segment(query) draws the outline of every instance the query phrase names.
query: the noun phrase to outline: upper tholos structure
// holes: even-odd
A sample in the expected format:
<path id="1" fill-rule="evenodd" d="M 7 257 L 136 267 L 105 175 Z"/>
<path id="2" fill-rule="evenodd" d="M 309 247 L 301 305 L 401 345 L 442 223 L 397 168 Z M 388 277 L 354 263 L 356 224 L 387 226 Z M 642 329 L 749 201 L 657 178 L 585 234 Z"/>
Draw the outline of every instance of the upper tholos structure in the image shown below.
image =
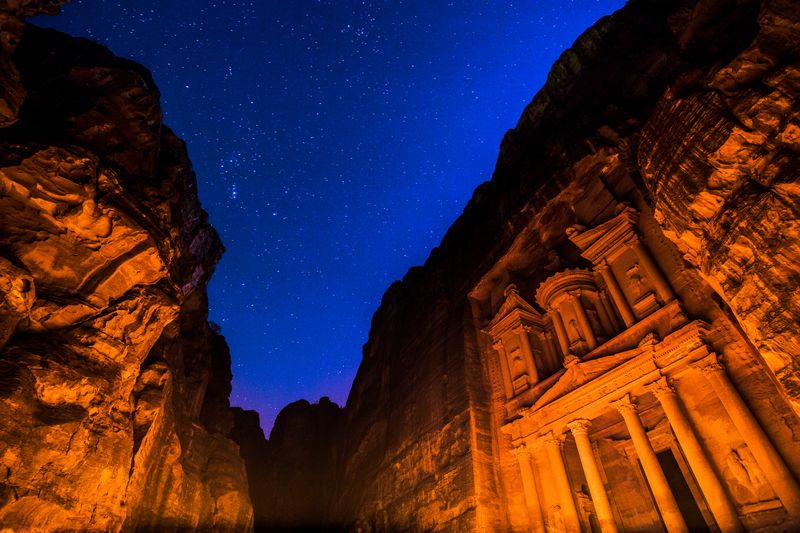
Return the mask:
<path id="1" fill-rule="evenodd" d="M 222 248 L 199 206 L 184 146 L 161 123 L 156 90 L 146 70 L 85 41 L 22 25 L 20 18 L 42 6 L 24 1 L 3 14 L 0 240 L 0 522 L 13 529 L 330 529 L 369 531 L 788 531 L 800 528 L 800 333 L 798 200 L 800 169 L 800 9 L 792 0 L 634 0 L 586 32 L 554 65 L 548 81 L 503 140 L 493 179 L 482 185 L 427 262 L 390 287 L 378 309 L 347 404 L 295 402 L 282 411 L 267 442 L 254 413 L 229 409 L 230 357 L 223 341 L 208 325 L 205 285 Z"/>

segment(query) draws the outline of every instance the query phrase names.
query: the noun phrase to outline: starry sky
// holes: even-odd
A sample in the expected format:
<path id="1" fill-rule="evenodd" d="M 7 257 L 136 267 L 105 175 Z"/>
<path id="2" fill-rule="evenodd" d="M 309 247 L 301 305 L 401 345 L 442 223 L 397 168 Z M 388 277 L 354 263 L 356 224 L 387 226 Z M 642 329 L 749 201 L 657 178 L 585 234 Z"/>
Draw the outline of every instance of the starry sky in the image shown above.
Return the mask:
<path id="1" fill-rule="evenodd" d="M 150 68 L 161 91 L 165 122 L 185 140 L 198 178 L 201 200 L 228 249 L 209 287 L 210 319 L 219 324 L 231 348 L 234 374 L 232 404 L 258 410 L 267 433 L 281 407 L 302 397 L 314 402 L 324 395 L 343 405 L 358 366 L 371 319 L 385 289 L 411 267 L 422 263 L 463 209 L 476 186 L 490 178 L 504 131 L 514 126 L 524 108 L 544 82 L 551 65 L 582 31 L 623 5 L 624 0 L 250 0 L 72 0 L 58 17 L 37 17 L 33 22 L 94 40 Z"/>

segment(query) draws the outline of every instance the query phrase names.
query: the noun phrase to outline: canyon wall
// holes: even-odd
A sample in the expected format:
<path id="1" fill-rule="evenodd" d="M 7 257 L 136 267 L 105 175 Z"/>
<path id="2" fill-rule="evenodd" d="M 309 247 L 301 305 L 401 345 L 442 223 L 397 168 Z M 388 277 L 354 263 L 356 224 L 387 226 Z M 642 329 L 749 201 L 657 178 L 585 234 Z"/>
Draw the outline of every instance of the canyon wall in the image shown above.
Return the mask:
<path id="1" fill-rule="evenodd" d="M 332 440 L 340 419 L 341 408 L 324 396 L 317 404 L 310 404 L 304 400 L 294 402 L 283 409 L 276 420 L 267 442 L 259 425 L 258 415 L 253 411 L 236 410 L 236 424 L 231 437 L 241 445 L 241 456 L 246 461 L 251 497 L 255 513 L 254 520 L 257 529 L 264 527 L 279 530 L 317 530 L 327 527 L 329 510 L 323 502 L 329 502 L 337 487 L 335 480 L 335 457 L 333 453 Z"/>
<path id="2" fill-rule="evenodd" d="M 0 244 L 0 526 L 14 530 L 182 530 L 194 528 L 245 531 L 253 526 L 245 466 L 230 435 L 235 419 L 228 402 L 231 385 L 230 355 L 225 341 L 207 321 L 206 284 L 224 249 L 198 201 L 195 178 L 183 143 L 163 124 L 158 92 L 148 71 L 94 43 L 24 24 L 23 17 L 54 10 L 59 2 L 6 1 L 0 9 Z"/>
<path id="3" fill-rule="evenodd" d="M 230 409 L 230 355 L 224 340 L 207 321 L 206 284 L 223 249 L 197 199 L 196 184 L 184 145 L 162 124 L 157 91 L 147 70 L 90 42 L 24 25 L 22 17 L 55 9 L 59 1 L 17 0 L 0 9 L 0 427 L 0 525 L 14 529 L 220 529 L 278 528 L 340 528 L 364 531 L 480 531 L 573 530 L 621 524 L 629 530 L 672 528 L 691 517 L 673 507 L 651 461 L 645 473 L 636 465 L 647 449 L 673 458 L 696 502 L 695 521 L 723 529 L 773 530 L 800 527 L 800 330 L 798 198 L 800 143 L 800 11 L 793 0 L 634 0 L 584 33 L 553 67 L 547 82 L 503 140 L 492 180 L 482 185 L 429 259 L 389 288 L 375 316 L 347 405 L 295 403 L 283 410 L 267 442 L 253 413 Z"/>
<path id="4" fill-rule="evenodd" d="M 798 116 L 800 12 L 791 0 L 635 0 L 586 31 L 553 67 L 547 82 L 503 140 L 492 180 L 478 187 L 467 207 L 426 262 L 390 287 L 375 315 L 352 391 L 326 446 L 323 440 L 317 453 L 332 457 L 336 487 L 316 503 L 328 512 L 327 524 L 356 530 L 521 531 L 543 527 L 564 528 L 564 507 L 550 500 L 557 486 L 530 487 L 519 461 L 529 440 L 513 422 L 537 406 L 543 390 L 582 366 L 568 342 L 556 349 L 564 367 L 520 396 L 510 381 L 487 329 L 501 313 L 512 283 L 535 314 L 554 311 L 537 306 L 537 287 L 559 272 L 590 271 L 595 268 L 573 238 L 628 213 L 636 213 L 636 233 L 666 281 L 653 307 L 664 306 L 658 319 L 646 319 L 614 341 L 620 350 L 644 350 L 674 329 L 699 320 L 705 324 L 702 343 L 723 356 L 733 381 L 787 463 L 788 479 L 798 476 L 800 345 L 798 213 Z M 721 443 L 708 461 L 719 474 L 744 526 L 755 530 L 793 523 L 793 497 L 770 499 L 768 488 L 744 488 L 731 471 L 745 444 L 740 440 Z M 681 382 L 688 406 L 696 404 L 711 418 L 694 420 L 700 427 L 730 421 L 718 401 L 703 396 L 705 388 L 693 377 Z M 627 527 L 660 528 L 654 503 L 616 501 L 614 513 Z M 566 469 L 584 506 L 582 528 L 597 519 L 569 436 Z M 303 461 L 292 461 L 291 477 L 285 464 L 269 473 L 273 487 L 307 487 Z M 662 414 L 645 416 L 646 429 L 666 440 Z M 638 263 L 629 268 L 630 283 L 642 284 Z M 611 458 L 606 464 L 609 477 L 626 462 Z M 602 414 L 603 424 L 623 424 L 619 414 Z M 536 511 L 530 495 L 538 492 L 548 508 Z M 709 524 L 723 519 L 701 503 Z M 602 437 L 615 444 L 631 438 L 622 433 Z M 621 326 L 624 316 L 609 309 L 609 321 Z M 532 468 L 548 466 L 536 451 Z M 714 434 L 698 431 L 711 447 Z M 281 416 L 306 416 L 292 408 Z M 647 493 L 647 484 L 625 489 Z"/>

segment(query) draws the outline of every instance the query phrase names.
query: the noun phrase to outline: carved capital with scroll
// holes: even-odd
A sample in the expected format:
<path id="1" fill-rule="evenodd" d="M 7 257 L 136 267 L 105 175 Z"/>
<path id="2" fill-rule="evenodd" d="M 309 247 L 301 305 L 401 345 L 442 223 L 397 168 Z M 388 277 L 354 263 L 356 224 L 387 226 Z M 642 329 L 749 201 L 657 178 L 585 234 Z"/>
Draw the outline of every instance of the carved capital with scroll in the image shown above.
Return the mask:
<path id="1" fill-rule="evenodd" d="M 620 413 L 624 415 L 629 414 L 637 414 L 637 408 L 636 404 L 632 398 L 630 394 L 626 394 L 618 400 L 610 402 Z"/>
<path id="2" fill-rule="evenodd" d="M 591 426 L 591 421 L 584 419 L 578 419 L 566 424 L 566 425 L 574 435 L 578 435 L 582 434 L 587 435 Z"/>

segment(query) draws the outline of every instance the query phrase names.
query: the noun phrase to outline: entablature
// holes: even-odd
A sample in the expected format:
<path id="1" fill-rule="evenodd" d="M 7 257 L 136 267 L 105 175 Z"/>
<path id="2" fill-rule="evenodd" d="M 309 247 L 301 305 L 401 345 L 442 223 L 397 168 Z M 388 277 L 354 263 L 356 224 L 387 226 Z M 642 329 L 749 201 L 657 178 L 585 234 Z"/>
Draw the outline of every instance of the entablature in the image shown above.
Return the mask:
<path id="1" fill-rule="evenodd" d="M 638 395 L 645 392 L 644 386 L 664 376 L 675 377 L 691 369 L 692 363 L 702 360 L 713 353 L 703 339 L 709 328 L 709 324 L 696 319 L 659 341 L 654 334 L 646 336 L 641 345 L 629 351 L 589 361 L 577 362 L 560 375 L 556 382 L 530 406 L 521 407 L 511 414 L 510 420 L 502 429 L 516 439 L 555 430 L 560 433 L 568 422 L 577 418 L 594 418 L 607 409 L 611 402 L 627 393 Z"/>

